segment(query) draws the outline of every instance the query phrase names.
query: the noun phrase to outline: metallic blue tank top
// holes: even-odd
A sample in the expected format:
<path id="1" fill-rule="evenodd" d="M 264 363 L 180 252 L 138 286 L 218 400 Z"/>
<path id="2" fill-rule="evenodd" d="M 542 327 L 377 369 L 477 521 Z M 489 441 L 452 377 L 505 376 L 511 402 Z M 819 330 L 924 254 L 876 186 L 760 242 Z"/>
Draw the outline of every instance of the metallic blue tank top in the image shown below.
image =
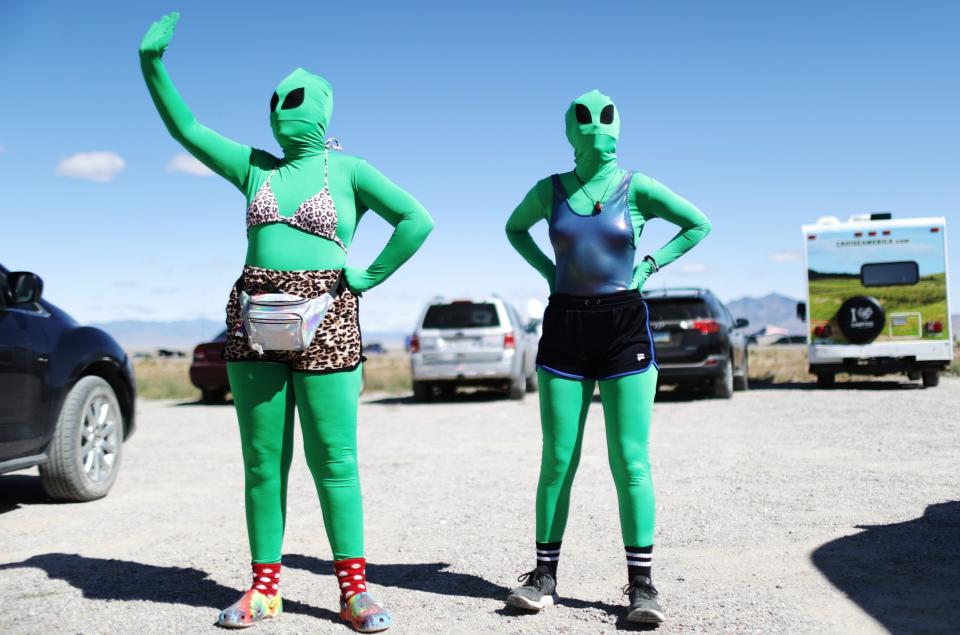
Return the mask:
<path id="1" fill-rule="evenodd" d="M 590 215 L 579 215 L 572 210 L 558 175 L 553 175 L 553 204 L 549 221 L 549 236 L 555 251 L 556 261 L 555 293 L 585 296 L 595 296 L 627 290 L 631 284 L 636 252 L 633 226 L 628 205 L 628 194 L 632 173 L 628 172 L 618 187 L 597 213 Z"/>

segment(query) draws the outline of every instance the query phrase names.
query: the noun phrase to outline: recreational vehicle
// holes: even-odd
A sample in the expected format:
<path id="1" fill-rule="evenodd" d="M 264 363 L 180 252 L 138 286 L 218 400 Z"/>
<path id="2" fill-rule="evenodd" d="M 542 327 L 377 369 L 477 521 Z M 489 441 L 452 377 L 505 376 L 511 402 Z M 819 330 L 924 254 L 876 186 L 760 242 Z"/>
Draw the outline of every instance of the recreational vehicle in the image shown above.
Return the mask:
<path id="1" fill-rule="evenodd" d="M 806 321 L 810 372 L 816 375 L 819 387 L 830 387 L 838 372 L 875 375 L 903 372 L 912 380 L 921 379 L 925 388 L 938 385 L 940 371 L 948 367 L 952 359 L 952 342 L 948 293 L 945 219 L 941 217 L 904 219 L 892 219 L 889 213 L 857 215 L 844 222 L 834 217 L 822 217 L 816 224 L 803 226 L 808 302 L 798 305 L 798 316 Z"/>

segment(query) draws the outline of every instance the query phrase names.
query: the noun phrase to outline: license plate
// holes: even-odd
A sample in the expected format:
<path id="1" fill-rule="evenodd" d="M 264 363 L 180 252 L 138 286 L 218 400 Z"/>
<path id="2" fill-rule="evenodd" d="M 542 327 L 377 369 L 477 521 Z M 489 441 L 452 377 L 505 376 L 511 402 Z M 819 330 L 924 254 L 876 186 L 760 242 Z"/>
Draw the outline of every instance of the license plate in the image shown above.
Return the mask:
<path id="1" fill-rule="evenodd" d="M 663 331 L 653 331 L 652 334 L 654 343 L 662 343 L 670 341 L 670 333 Z"/>

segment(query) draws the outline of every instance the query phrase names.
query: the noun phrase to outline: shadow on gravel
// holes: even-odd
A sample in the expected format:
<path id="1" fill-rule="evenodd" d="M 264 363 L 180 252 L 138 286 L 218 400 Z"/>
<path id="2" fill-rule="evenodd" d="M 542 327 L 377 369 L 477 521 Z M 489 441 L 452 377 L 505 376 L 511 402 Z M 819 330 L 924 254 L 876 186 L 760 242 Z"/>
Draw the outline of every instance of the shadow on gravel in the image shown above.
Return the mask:
<path id="1" fill-rule="evenodd" d="M 200 569 L 151 565 L 130 561 L 84 557 L 76 554 L 51 553 L 31 557 L 23 562 L 0 564 L 0 570 L 34 568 L 44 571 L 49 578 L 63 580 L 81 591 L 85 598 L 102 600 L 147 601 L 211 608 L 211 621 L 216 619 L 217 613 L 237 600 L 242 590 L 223 586 L 208 578 L 208 574 Z M 284 598 L 283 605 L 284 612 L 300 614 L 340 623 L 336 612 Z"/>
<path id="2" fill-rule="evenodd" d="M 770 381 L 750 380 L 750 390 L 805 390 L 827 392 L 849 390 L 877 391 L 898 390 L 912 390 L 923 389 L 922 385 L 916 382 L 898 381 L 857 380 L 853 381 L 838 381 L 832 388 L 818 388 L 815 382 L 786 382 L 778 383 Z"/>
<path id="3" fill-rule="evenodd" d="M 370 581 L 381 586 L 445 595 L 485 599 L 505 600 L 511 589 L 489 581 L 477 575 L 447 571 L 449 563 L 437 562 L 432 563 L 398 564 L 382 564 L 372 563 L 368 565 Z M 627 622 L 625 618 L 625 606 L 613 605 L 598 601 L 590 602 L 573 598 L 562 597 L 560 603 L 564 606 L 576 609 L 597 609 L 618 616 L 617 628 L 632 630 L 651 630 L 651 625 L 644 625 Z M 331 575 L 333 570 L 333 561 L 299 554 L 291 554 L 283 556 L 283 565 L 287 568 L 298 568 L 320 575 Z M 509 607 L 504 607 L 494 611 L 500 616 L 523 616 L 531 613 Z"/>
<path id="4" fill-rule="evenodd" d="M 418 405 L 443 404 L 472 403 L 498 401 L 510 402 L 503 392 L 479 390 L 470 392 L 459 392 L 453 395 L 442 395 L 434 396 L 430 402 L 419 402 L 414 399 L 412 394 L 389 396 L 365 400 L 361 394 L 361 402 L 380 405 Z M 527 396 L 536 400 L 536 394 Z"/>
<path id="5" fill-rule="evenodd" d="M 826 543 L 813 552 L 811 560 L 832 583 L 893 634 L 908 633 L 956 632 L 960 621 L 960 553 L 957 549 L 957 540 L 960 535 L 960 500 L 928 505 L 923 516 L 906 522 L 886 525 L 857 526 L 865 531 Z"/>
<path id="6" fill-rule="evenodd" d="M 41 485 L 39 476 L 33 475 L 10 475 L 0 477 L 0 515 L 19 509 L 24 505 L 45 504 L 59 504 L 48 497 Z"/>
<path id="7" fill-rule="evenodd" d="M 174 404 L 175 407 L 190 406 L 205 406 L 213 408 L 228 406 L 232 408 L 234 405 L 233 398 L 216 403 L 207 403 L 200 399 L 189 401 L 185 401 Z"/>

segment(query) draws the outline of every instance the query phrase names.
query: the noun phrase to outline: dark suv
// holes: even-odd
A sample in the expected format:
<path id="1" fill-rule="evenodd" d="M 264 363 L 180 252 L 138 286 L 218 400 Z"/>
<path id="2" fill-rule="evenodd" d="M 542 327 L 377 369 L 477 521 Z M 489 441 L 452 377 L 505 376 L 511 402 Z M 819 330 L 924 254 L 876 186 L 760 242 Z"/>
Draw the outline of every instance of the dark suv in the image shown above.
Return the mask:
<path id="1" fill-rule="evenodd" d="M 678 385 L 707 384 L 714 396 L 720 398 L 730 398 L 735 390 L 746 390 L 748 386 L 748 336 L 741 330 L 750 323 L 744 318 L 733 319 L 724 305 L 708 290 L 696 288 L 669 289 L 644 291 L 643 295 L 649 308 L 651 330 L 659 371 L 659 383 Z"/>
<path id="2" fill-rule="evenodd" d="M 123 442 L 134 432 L 135 383 L 131 361 L 116 341 L 99 329 L 80 325 L 60 309 L 41 298 L 42 280 L 31 272 L 10 272 L 0 265 L 0 474 L 39 465 L 41 482 L 49 497 L 60 500 L 83 501 L 102 497 L 110 490 L 119 469 Z"/>

